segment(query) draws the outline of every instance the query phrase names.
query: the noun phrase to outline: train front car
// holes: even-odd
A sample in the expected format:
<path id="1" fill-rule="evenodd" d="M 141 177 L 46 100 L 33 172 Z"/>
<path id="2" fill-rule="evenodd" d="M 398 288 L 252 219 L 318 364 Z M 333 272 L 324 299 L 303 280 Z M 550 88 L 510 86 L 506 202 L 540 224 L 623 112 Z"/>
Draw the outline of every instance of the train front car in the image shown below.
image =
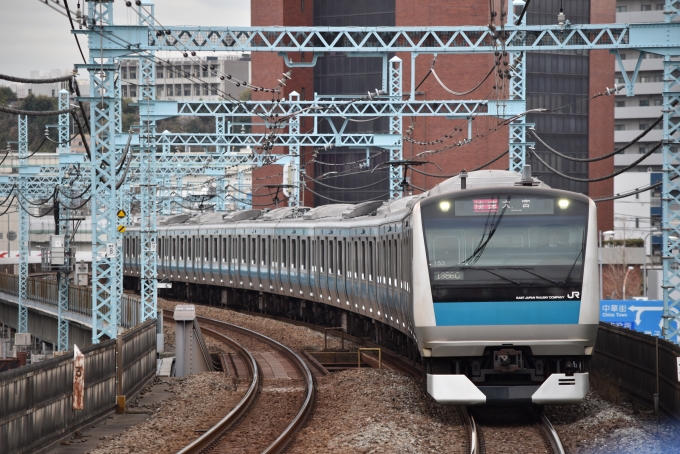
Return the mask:
<path id="1" fill-rule="evenodd" d="M 451 191 L 423 199 L 414 209 L 414 263 L 427 263 L 427 267 L 414 266 L 413 291 L 415 330 L 426 367 L 428 392 L 440 403 L 461 405 L 496 404 L 563 404 L 580 402 L 589 389 L 588 362 L 594 346 L 598 323 L 599 280 L 597 270 L 597 230 L 595 205 L 587 196 L 548 188 L 510 184 Z"/>

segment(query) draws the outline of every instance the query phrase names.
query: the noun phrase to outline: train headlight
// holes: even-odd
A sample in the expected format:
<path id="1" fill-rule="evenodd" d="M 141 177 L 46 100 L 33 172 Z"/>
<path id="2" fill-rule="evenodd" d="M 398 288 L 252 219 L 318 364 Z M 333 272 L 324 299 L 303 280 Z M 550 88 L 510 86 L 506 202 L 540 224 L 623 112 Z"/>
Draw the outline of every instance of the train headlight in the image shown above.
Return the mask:
<path id="1" fill-rule="evenodd" d="M 567 199 L 562 199 L 558 200 L 558 205 L 560 209 L 564 209 L 563 210 L 568 208 L 570 204 L 570 201 Z"/>
<path id="2" fill-rule="evenodd" d="M 451 203 L 448 201 L 444 201 L 440 202 L 439 206 L 442 212 L 448 212 L 451 206 Z"/>

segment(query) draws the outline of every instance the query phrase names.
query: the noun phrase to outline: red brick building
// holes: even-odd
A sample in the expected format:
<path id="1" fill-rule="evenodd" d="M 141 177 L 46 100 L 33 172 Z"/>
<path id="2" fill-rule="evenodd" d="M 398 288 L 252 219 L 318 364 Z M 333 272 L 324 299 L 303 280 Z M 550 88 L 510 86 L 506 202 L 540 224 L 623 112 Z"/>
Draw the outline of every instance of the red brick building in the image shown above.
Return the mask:
<path id="1" fill-rule="evenodd" d="M 579 158 L 597 156 L 613 149 L 614 97 L 600 97 L 585 103 L 579 101 L 612 86 L 614 79 L 614 57 L 603 51 L 529 54 L 525 59 L 528 71 L 527 84 L 527 107 L 545 107 L 572 106 L 549 115 L 538 114 L 528 117 L 528 122 L 536 124 L 536 130 L 552 147 Z M 367 2 L 340 0 L 251 0 L 252 26 L 447 26 L 488 25 L 490 16 L 489 3 L 454 0 L 374 0 Z M 283 97 L 294 91 L 310 101 L 315 94 L 363 94 L 377 84 L 376 62 L 368 58 L 327 55 L 319 59 L 316 68 L 295 68 L 291 80 L 284 89 Z M 438 165 L 430 164 L 418 169 L 431 174 L 456 174 L 463 169 L 471 170 L 493 159 L 508 148 L 508 127 L 498 127 L 496 118 L 478 116 L 473 122 L 473 139 L 469 144 L 429 155 L 427 159 Z M 341 200 L 352 202 L 377 196 L 386 191 L 385 172 L 324 179 L 326 186 L 308 180 L 304 198 L 305 206 L 311 206 Z M 456 92 L 465 92 L 478 85 L 494 65 L 494 54 L 467 54 L 463 55 L 438 55 L 435 66 L 437 74 L 444 84 Z M 413 125 L 412 139 L 417 142 L 431 142 L 450 134 L 454 137 L 435 146 L 404 142 L 403 158 L 413 157 L 425 150 L 440 149 L 467 137 L 467 121 L 441 118 L 403 118 L 403 135 Z M 415 99 L 484 99 L 499 91 L 507 94 L 507 80 L 498 79 L 495 72 L 473 92 L 464 96 L 452 96 L 431 75 L 417 90 Z M 615 0 L 573 0 L 565 4 L 565 14 L 572 23 L 610 23 L 615 21 Z M 594 197 L 613 194 L 613 179 L 595 183 L 581 183 L 566 180 L 553 174 L 538 163 L 530 160 L 535 174 L 554 187 L 582 192 Z M 252 56 L 252 84 L 270 87 L 289 69 L 279 55 L 255 52 Z M 613 159 L 596 162 L 590 165 L 556 160 L 554 156 L 537 146 L 537 152 L 553 166 L 577 178 L 592 178 L 613 172 Z M 255 171 L 253 175 L 253 205 L 258 206 L 272 204 L 273 191 L 263 185 L 281 183 L 281 166 L 273 165 Z M 371 167 L 388 159 L 378 149 L 358 150 L 343 149 L 317 153 L 316 161 L 331 163 L 353 162 L 365 154 L 374 155 Z M 553 24 L 557 22 L 558 0 L 532 2 L 526 16 L 529 24 Z M 304 148 L 302 161 L 309 177 L 337 169 L 357 168 L 310 163 L 314 150 Z M 443 179 L 412 172 L 408 173 L 414 188 L 430 189 Z M 599 229 L 613 229 L 613 203 L 599 204 Z M 416 85 L 425 76 L 433 63 L 433 55 L 419 55 L 415 61 Z M 358 123 L 347 126 L 351 132 L 388 132 L 386 120 L 369 124 Z M 403 62 L 403 91 L 409 93 L 411 85 L 411 55 L 398 53 Z M 487 168 L 508 169 L 508 158 L 504 157 Z M 313 118 L 303 118 L 300 130 L 305 133 L 313 127 Z M 311 61 L 311 55 L 289 54 L 293 61 Z M 271 99 L 271 94 L 255 92 L 253 99 Z M 373 185 L 359 192 L 351 189 Z M 500 13 L 499 1 L 495 0 L 495 9 Z"/>

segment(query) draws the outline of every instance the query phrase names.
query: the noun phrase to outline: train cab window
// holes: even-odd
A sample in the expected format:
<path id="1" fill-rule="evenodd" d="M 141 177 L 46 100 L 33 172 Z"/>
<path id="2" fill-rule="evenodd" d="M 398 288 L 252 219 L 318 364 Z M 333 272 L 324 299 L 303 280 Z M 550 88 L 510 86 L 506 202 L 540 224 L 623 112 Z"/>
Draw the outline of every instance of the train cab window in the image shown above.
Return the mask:
<path id="1" fill-rule="evenodd" d="M 325 248 L 325 241 L 321 239 L 320 244 L 320 263 L 319 268 L 320 266 L 320 272 L 324 272 L 325 264 L 326 253 Z"/>
<path id="2" fill-rule="evenodd" d="M 218 242 L 218 238 L 214 237 L 213 238 L 213 255 L 212 259 L 213 262 L 217 262 L 219 259 Z"/>
<path id="3" fill-rule="evenodd" d="M 329 240 L 328 240 L 328 273 L 332 274 L 333 273 L 334 265 L 334 251 L 335 241 Z"/>
<path id="4" fill-rule="evenodd" d="M 247 249 L 246 238 L 241 238 L 241 263 L 244 264 L 246 263 Z"/>
<path id="5" fill-rule="evenodd" d="M 221 238 L 222 248 L 222 252 L 221 259 L 222 263 L 226 263 L 227 261 L 227 242 L 228 242 L 227 238 Z"/>
<path id="6" fill-rule="evenodd" d="M 368 277 L 369 281 L 373 281 L 374 270 L 373 269 L 374 264 L 373 251 L 373 241 L 369 241 L 368 246 Z"/>
<path id="7" fill-rule="evenodd" d="M 261 257 L 261 264 L 262 266 L 266 266 L 267 262 L 267 238 L 261 238 L 261 253 L 260 251 Z"/>
<path id="8" fill-rule="evenodd" d="M 293 239 L 291 241 L 291 249 L 290 253 L 291 257 L 291 268 L 296 270 L 297 266 L 297 240 Z"/>
<path id="9" fill-rule="evenodd" d="M 176 251 L 177 253 L 177 243 L 176 238 L 173 237 L 172 240 L 172 248 L 171 259 L 174 260 L 175 260 L 177 256 Z"/>
<path id="10" fill-rule="evenodd" d="M 306 263 L 307 257 L 307 250 L 306 246 L 307 244 L 307 240 L 303 239 L 302 239 L 300 243 L 300 266 L 301 270 L 305 270 L 307 265 Z"/>
<path id="11" fill-rule="evenodd" d="M 342 275 L 343 265 L 343 245 L 342 241 L 338 241 L 337 246 L 337 274 L 341 276 Z"/>

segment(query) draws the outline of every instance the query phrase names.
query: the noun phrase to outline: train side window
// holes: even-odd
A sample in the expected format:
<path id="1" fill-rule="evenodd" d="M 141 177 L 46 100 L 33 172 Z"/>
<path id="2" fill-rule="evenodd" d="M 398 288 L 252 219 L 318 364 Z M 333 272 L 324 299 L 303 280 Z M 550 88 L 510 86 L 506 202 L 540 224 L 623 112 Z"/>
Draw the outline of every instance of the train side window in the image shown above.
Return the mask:
<path id="1" fill-rule="evenodd" d="M 172 238 L 172 242 L 171 259 L 174 260 L 175 260 L 177 256 L 176 253 L 176 248 L 177 246 L 175 237 Z"/>
<path id="2" fill-rule="evenodd" d="M 217 236 L 212 238 L 213 245 L 212 250 L 212 261 L 216 263 L 219 259 L 218 240 Z"/>
<path id="3" fill-rule="evenodd" d="M 134 259 L 135 255 L 134 253 L 135 251 L 135 242 L 136 242 L 134 238 L 132 238 L 131 241 L 131 255 Z"/>
<path id="4" fill-rule="evenodd" d="M 290 247 L 291 247 L 290 253 L 291 261 L 291 268 L 296 270 L 297 266 L 297 244 L 298 244 L 296 239 L 291 239 Z"/>
<path id="5" fill-rule="evenodd" d="M 324 272 L 325 264 L 326 253 L 325 248 L 325 241 L 321 239 L 320 244 L 320 262 L 319 266 L 320 268 L 320 272 Z"/>
<path id="6" fill-rule="evenodd" d="M 222 249 L 221 261 L 224 263 L 226 263 L 227 259 L 227 238 L 222 237 L 221 239 Z"/>
<path id="7" fill-rule="evenodd" d="M 302 239 L 300 245 L 300 266 L 301 270 L 305 270 L 306 268 L 306 263 L 307 257 L 306 259 L 307 250 L 306 246 L 307 244 L 307 240 L 303 239 Z"/>
<path id="8" fill-rule="evenodd" d="M 286 268 L 287 266 L 287 253 L 286 249 L 287 243 L 286 239 L 281 239 L 281 255 L 280 253 L 281 260 L 281 264 L 282 268 Z"/>
<path id="9" fill-rule="evenodd" d="M 257 255 L 256 253 L 257 239 L 253 237 L 251 237 L 251 246 L 250 263 L 254 266 L 257 262 Z"/>
<path id="10" fill-rule="evenodd" d="M 316 264 L 317 260 L 316 253 L 316 240 L 312 240 L 311 249 L 311 269 L 312 271 L 316 271 Z"/>
<path id="11" fill-rule="evenodd" d="M 369 265 L 368 270 L 368 277 L 369 281 L 373 281 L 374 270 L 373 269 L 374 264 L 373 251 L 373 240 L 369 241 L 368 260 Z"/>
<path id="12" fill-rule="evenodd" d="M 334 253 L 335 241 L 331 240 L 328 240 L 328 273 L 331 274 L 333 273 L 334 263 Z"/>
<path id="13" fill-rule="evenodd" d="M 246 239 L 247 238 L 241 238 L 241 263 L 244 264 L 246 263 L 247 248 Z"/>
<path id="14" fill-rule="evenodd" d="M 184 252 L 185 240 L 184 238 L 180 238 L 179 241 L 179 260 L 183 260 L 184 256 Z"/>
<path id="15" fill-rule="evenodd" d="M 261 239 L 261 246 L 260 251 L 261 259 L 260 263 L 262 266 L 266 266 L 267 260 L 267 249 L 266 244 L 267 240 L 264 236 Z"/>
<path id="16" fill-rule="evenodd" d="M 337 274 L 341 276 L 342 275 L 343 265 L 343 244 L 342 240 L 339 240 L 337 244 Z"/>
<path id="17" fill-rule="evenodd" d="M 193 259 L 192 252 L 192 240 L 191 238 L 187 238 L 187 251 L 186 255 L 188 260 L 192 260 Z"/>
<path id="18" fill-rule="evenodd" d="M 361 269 L 361 279 L 364 280 L 366 279 L 366 273 L 367 275 L 366 266 L 366 242 L 362 240 L 361 243 L 361 259 L 360 263 Z"/>

